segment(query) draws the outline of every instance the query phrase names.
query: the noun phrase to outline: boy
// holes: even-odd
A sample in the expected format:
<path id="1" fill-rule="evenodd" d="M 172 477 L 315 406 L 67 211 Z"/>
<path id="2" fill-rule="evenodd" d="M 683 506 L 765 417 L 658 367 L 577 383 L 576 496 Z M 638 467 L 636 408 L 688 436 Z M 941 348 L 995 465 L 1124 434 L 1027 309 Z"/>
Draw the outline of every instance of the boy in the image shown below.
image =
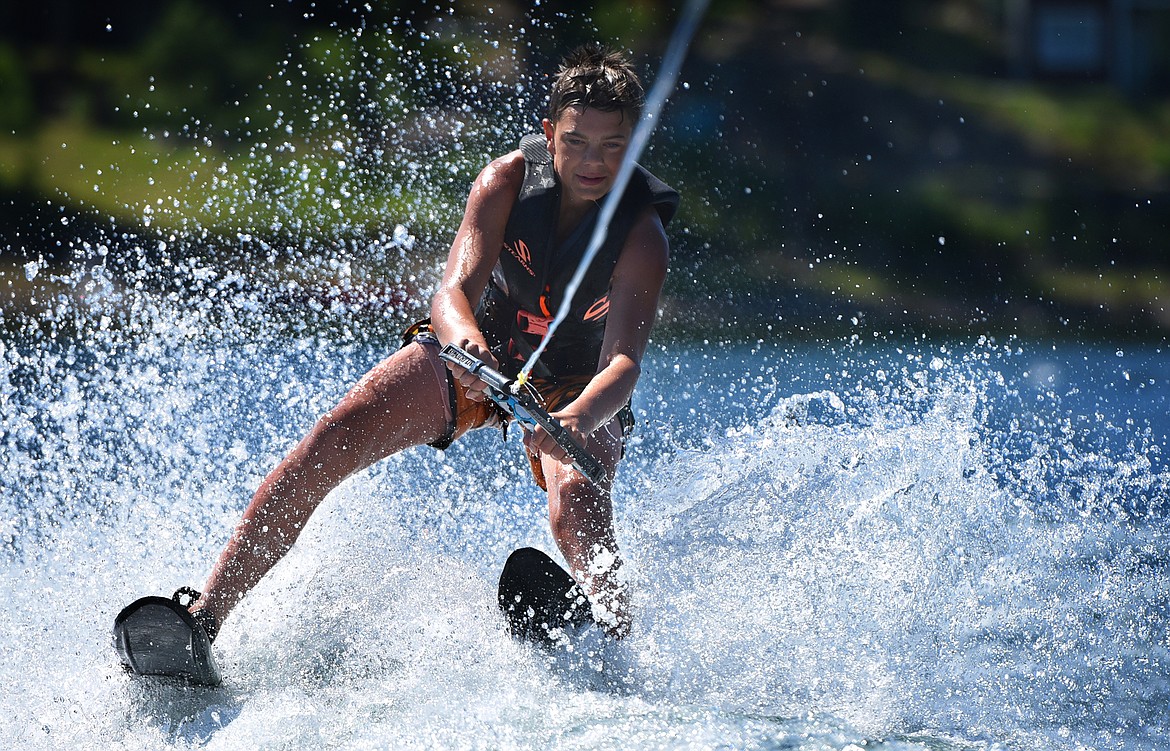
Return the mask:
<path id="1" fill-rule="evenodd" d="M 501 424 L 502 417 L 485 397 L 483 382 L 457 366 L 445 366 L 438 356 L 441 345 L 452 343 L 509 375 L 514 375 L 540 340 L 591 237 L 601 202 L 610 191 L 644 102 L 644 91 L 630 64 L 621 56 L 589 45 L 567 55 L 554 82 L 542 137 L 526 137 L 520 149 L 493 161 L 477 176 L 428 320 L 410 328 L 405 346 L 367 373 L 262 482 L 191 610 L 212 638 L 233 607 L 289 549 L 325 495 L 352 474 L 397 451 L 424 443 L 442 449 L 472 428 Z M 655 315 L 669 257 L 664 228 L 677 206 L 679 195 L 639 167 L 627 189 L 604 244 L 573 300 L 573 309 L 542 356 L 531 381 L 555 419 L 613 476 L 633 420 L 629 405 Z M 618 574 L 621 565 L 613 528 L 610 479 L 596 487 L 573 468 L 561 447 L 540 428 L 524 437 L 536 481 L 547 491 L 551 530 L 572 574 L 589 597 L 598 622 L 615 638 L 627 635 L 631 621 L 628 591 Z"/>

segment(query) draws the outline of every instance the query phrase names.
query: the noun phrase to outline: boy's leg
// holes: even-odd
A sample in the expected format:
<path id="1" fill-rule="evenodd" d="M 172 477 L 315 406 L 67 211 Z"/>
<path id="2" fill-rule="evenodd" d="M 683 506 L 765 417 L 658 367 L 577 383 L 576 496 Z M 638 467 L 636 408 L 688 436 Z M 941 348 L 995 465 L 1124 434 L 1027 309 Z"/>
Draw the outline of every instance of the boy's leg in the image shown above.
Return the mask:
<path id="1" fill-rule="evenodd" d="M 404 448 L 436 441 L 447 432 L 447 385 L 438 381 L 431 355 L 423 345 L 411 344 L 393 354 L 366 374 L 331 411 L 322 416 L 307 435 L 263 481 L 215 565 L 200 600 L 192 605 L 192 610 L 208 609 L 221 624 L 233 607 L 289 550 L 313 512 L 328 493 L 347 477 Z"/>
<path id="2" fill-rule="evenodd" d="M 614 530 L 610 480 L 600 489 L 572 468 L 543 455 L 542 468 L 548 489 L 549 515 L 551 531 L 576 580 L 580 583 L 593 602 L 606 630 L 611 634 L 620 638 L 628 634 L 631 623 L 629 592 L 619 573 L 621 564 Z M 586 448 L 606 469 L 611 478 L 622 453 L 620 420 L 615 418 L 592 435 Z"/>

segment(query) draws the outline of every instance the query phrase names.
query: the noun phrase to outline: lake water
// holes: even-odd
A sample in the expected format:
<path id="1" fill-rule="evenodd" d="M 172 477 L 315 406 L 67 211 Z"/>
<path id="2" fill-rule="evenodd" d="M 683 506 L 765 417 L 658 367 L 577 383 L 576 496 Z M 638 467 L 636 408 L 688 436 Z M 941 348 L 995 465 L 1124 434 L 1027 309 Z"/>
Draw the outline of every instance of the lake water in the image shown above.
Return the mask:
<path id="1" fill-rule="evenodd" d="M 0 347 L 1 406 L 0 631 L 0 748 L 497 749 L 1166 749 L 1170 698 L 1167 451 L 1170 354 L 1165 348 L 1072 346 L 1015 341 L 893 342 L 868 336 L 845 342 L 653 345 L 635 403 L 640 423 L 615 489 L 619 534 L 637 590 L 633 635 L 622 645 L 551 662 L 509 640 L 495 608 L 495 578 L 509 550 L 526 543 L 553 551 L 539 491 L 529 478 L 517 438 L 482 430 L 444 453 L 418 448 L 393 458 L 341 486 L 323 505 L 292 552 L 232 615 L 215 646 L 227 682 L 217 690 L 134 684 L 118 668 L 109 633 L 115 613 L 133 598 L 201 584 L 244 504 L 265 471 L 385 348 L 358 335 L 295 336 L 253 320 L 238 299 L 212 312 L 166 296 L 124 290 L 114 303 L 62 301 L 47 313 L 68 336 L 16 325 Z"/>

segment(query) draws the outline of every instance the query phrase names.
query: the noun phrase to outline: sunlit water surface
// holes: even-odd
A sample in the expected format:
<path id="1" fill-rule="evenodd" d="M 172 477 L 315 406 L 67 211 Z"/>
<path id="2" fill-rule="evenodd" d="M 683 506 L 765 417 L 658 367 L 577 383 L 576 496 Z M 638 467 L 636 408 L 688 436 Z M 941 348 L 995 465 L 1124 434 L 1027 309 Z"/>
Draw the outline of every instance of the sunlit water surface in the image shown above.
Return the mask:
<path id="1" fill-rule="evenodd" d="M 328 498 L 291 553 L 229 619 L 216 646 L 227 683 L 215 691 L 131 681 L 118 667 L 108 634 L 114 616 L 130 599 L 200 582 L 261 475 L 382 351 L 316 336 L 255 341 L 241 329 L 198 337 L 199 315 L 159 307 L 134 331 L 110 331 L 67 343 L 14 339 L 0 350 L 4 434 L 2 564 L 0 746 L 8 748 L 797 748 L 1170 748 L 1167 742 L 1167 480 L 1163 458 L 1170 355 L 1156 350 L 1125 351 L 984 342 L 960 348 L 929 343 L 653 347 L 635 404 L 641 422 L 616 488 L 619 533 L 636 587 L 637 621 L 627 642 L 550 661 L 509 640 L 494 605 L 494 580 L 508 551 L 522 543 L 552 549 L 539 492 L 529 478 L 517 437 L 481 430 L 446 452 L 412 449 L 349 481 Z"/>

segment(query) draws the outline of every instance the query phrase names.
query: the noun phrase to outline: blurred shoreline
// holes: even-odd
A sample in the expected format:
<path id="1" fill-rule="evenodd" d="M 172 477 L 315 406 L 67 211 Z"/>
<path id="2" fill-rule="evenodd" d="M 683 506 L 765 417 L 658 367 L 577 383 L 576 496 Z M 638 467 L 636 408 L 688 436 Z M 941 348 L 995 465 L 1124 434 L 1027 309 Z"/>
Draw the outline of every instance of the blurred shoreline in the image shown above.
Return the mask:
<path id="1" fill-rule="evenodd" d="M 671 339 L 983 334 L 1164 342 L 1170 330 L 1170 258 L 1163 239 L 1170 230 L 1170 98 L 1125 96 L 1103 81 L 1025 79 L 1013 73 L 1000 4 L 971 1 L 890 3 L 882 14 L 850 1 L 736 3 L 715 1 L 644 163 L 683 193 L 682 213 L 670 230 L 673 255 L 659 333 Z M 384 315 L 396 303 L 409 315 L 429 299 L 469 183 L 480 166 L 537 125 L 542 70 L 568 45 L 600 35 L 629 48 L 652 74 L 674 16 L 667 3 L 571 5 L 463 4 L 448 14 L 343 7 L 300 18 L 284 7 L 228 13 L 224 4 L 171 1 L 148 14 L 101 19 L 77 6 L 69 55 L 48 28 L 25 39 L 0 29 L 0 76 L 5 104 L 0 126 L 0 304 L 9 330 L 21 310 L 35 314 L 48 285 L 64 286 L 87 266 L 100 262 L 136 284 L 149 283 L 148 266 L 196 258 L 261 290 L 299 284 L 302 298 L 333 305 L 338 288 L 360 315 Z M 394 241 L 401 232 L 418 239 L 407 249 Z M 169 42 L 195 44 L 181 56 Z"/>

